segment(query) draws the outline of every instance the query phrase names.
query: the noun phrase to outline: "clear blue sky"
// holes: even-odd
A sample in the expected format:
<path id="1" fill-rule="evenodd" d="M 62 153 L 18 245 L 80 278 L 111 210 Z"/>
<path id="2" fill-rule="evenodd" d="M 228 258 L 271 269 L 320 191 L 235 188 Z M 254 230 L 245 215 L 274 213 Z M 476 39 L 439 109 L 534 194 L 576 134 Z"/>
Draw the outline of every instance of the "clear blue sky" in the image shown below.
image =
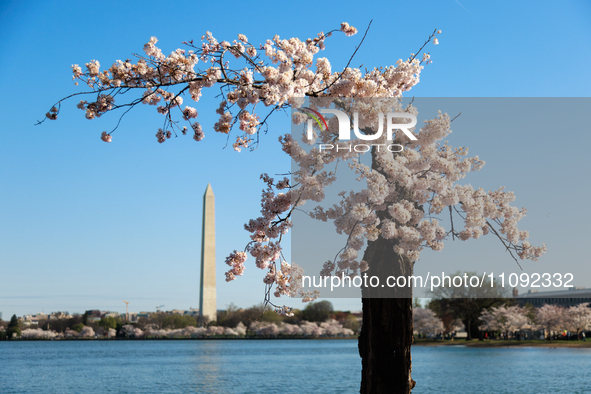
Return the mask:
<path id="1" fill-rule="evenodd" d="M 434 62 L 425 69 L 412 95 L 438 97 L 586 97 L 591 90 L 590 51 L 591 5 L 588 1 L 562 1 L 494 2 L 441 0 L 415 2 L 303 2 L 291 3 L 287 11 L 276 2 L 176 2 L 166 7 L 162 1 L 122 2 L 106 1 L 87 6 L 65 2 L 31 2 L 3 1 L 0 6 L 0 74 L 2 121 L 0 152 L 0 311 L 7 320 L 11 315 L 62 310 L 79 313 L 87 309 L 124 311 L 123 299 L 130 301 L 130 311 L 154 310 L 156 305 L 182 309 L 198 306 L 202 195 L 208 182 L 214 187 L 217 208 L 218 308 L 233 303 L 244 308 L 262 301 L 261 271 L 250 265 L 244 277 L 231 284 L 224 283 L 224 257 L 234 248 L 242 248 L 249 238 L 241 225 L 257 214 L 262 184 L 257 177 L 261 172 L 280 173 L 289 169 L 289 162 L 278 152 L 277 135 L 289 131 L 289 119 L 276 116 L 258 151 L 237 153 L 225 147 L 226 139 L 210 130 L 217 119 L 213 111 L 216 101 L 210 93 L 197 106 L 207 139 L 198 144 L 186 136 L 158 144 L 154 135 L 163 120 L 152 108 L 140 107 L 126 117 L 108 145 L 99 140 L 100 133 L 115 126 L 115 115 L 88 122 L 72 100 L 66 103 L 57 121 L 33 126 L 56 100 L 81 89 L 72 84 L 70 65 L 98 59 L 103 67 L 142 51 L 143 44 L 153 35 L 167 54 L 186 40 L 198 39 L 208 30 L 219 39 L 233 40 L 241 32 L 253 43 L 275 36 L 308 38 L 337 27 L 345 20 L 362 31 L 373 18 L 372 29 L 351 65 L 368 67 L 387 66 L 417 50 L 434 28 L 442 29 L 439 46 L 428 46 Z M 588 180 L 590 136 L 583 130 L 572 130 L 569 135 L 557 130 L 552 134 L 523 133 L 512 140 L 518 156 L 510 156 L 483 135 L 471 135 L 465 142 L 493 168 L 468 181 L 490 187 L 504 185 L 518 194 L 518 205 L 530 206 L 530 218 L 525 223 L 535 243 L 546 242 L 551 249 L 544 261 L 550 266 L 572 261 L 588 263 L 585 246 L 589 239 Z M 362 36 L 330 38 L 325 54 L 336 69 L 343 67 Z M 479 256 L 481 241 L 449 246 L 438 258 L 452 260 L 464 255 Z M 337 309 L 360 309 L 360 300 L 335 300 Z M 591 278 L 582 278 L 575 284 L 591 286 Z M 493 258 L 508 259 L 503 253 Z M 458 135 L 455 144 L 465 141 Z"/>

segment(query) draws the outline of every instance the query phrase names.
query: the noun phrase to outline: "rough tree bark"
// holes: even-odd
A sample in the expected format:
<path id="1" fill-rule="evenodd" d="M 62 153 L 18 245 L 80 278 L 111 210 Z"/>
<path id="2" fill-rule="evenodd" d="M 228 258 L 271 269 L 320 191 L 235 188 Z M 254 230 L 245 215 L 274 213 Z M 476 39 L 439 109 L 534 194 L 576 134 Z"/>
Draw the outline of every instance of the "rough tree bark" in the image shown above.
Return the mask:
<path id="1" fill-rule="evenodd" d="M 362 359 L 362 377 L 360 393 L 410 393 L 415 384 L 411 377 L 411 347 L 413 338 L 412 297 L 398 298 L 380 298 L 384 297 L 392 297 L 392 289 L 383 289 L 380 284 L 379 288 L 363 287 L 362 294 L 363 317 L 361 333 L 359 339 L 359 352 Z M 389 275 L 409 277 L 413 271 L 413 263 L 397 254 L 393 251 L 394 241 L 381 238 L 369 243 L 363 258 L 369 263 L 368 277 L 375 276 L 380 277 L 380 283 L 385 283 L 385 279 Z"/>

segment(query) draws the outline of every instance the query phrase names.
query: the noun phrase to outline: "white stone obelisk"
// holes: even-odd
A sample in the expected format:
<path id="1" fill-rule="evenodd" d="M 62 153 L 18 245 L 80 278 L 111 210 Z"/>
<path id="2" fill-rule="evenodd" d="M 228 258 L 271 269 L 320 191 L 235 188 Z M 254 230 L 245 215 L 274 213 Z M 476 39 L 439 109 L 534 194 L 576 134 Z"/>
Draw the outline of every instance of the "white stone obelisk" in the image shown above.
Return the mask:
<path id="1" fill-rule="evenodd" d="M 216 288 L 215 245 L 215 199 L 213 191 L 209 182 L 203 198 L 203 221 L 202 236 L 201 259 L 200 295 L 199 308 L 199 313 L 200 317 L 205 317 L 210 322 L 217 321 Z"/>

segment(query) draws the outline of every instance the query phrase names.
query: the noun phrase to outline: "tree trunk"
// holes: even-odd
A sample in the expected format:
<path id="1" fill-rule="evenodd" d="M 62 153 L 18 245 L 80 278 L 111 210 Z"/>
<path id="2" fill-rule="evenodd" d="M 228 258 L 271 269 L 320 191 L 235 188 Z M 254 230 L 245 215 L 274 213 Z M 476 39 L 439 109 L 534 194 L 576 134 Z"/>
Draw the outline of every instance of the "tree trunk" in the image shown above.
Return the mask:
<path id="1" fill-rule="evenodd" d="M 465 319 L 467 320 L 463 322 L 465 326 L 466 334 L 467 332 L 466 340 L 469 341 L 472 339 L 471 320 L 469 319 Z"/>
<path id="2" fill-rule="evenodd" d="M 461 321 L 464 323 L 467 336 L 466 340 L 471 340 L 475 338 L 480 338 L 481 334 L 479 328 L 479 324 L 478 319 L 468 318 L 468 319 Z"/>
<path id="3" fill-rule="evenodd" d="M 360 393 L 410 393 L 415 384 L 411 377 L 411 346 L 413 339 L 412 300 L 412 288 L 396 289 L 381 286 L 386 283 L 387 276 L 404 276 L 408 278 L 413 273 L 413 263 L 392 251 L 395 244 L 394 240 L 386 240 L 380 237 L 375 242 L 369 242 L 363 259 L 369 263 L 369 269 L 366 273 L 368 286 L 370 277 L 375 276 L 380 277 L 380 283 L 377 287 L 365 286 L 362 289 L 363 316 L 361 333 L 359 339 L 359 352 L 362 359 L 362 377 Z"/>

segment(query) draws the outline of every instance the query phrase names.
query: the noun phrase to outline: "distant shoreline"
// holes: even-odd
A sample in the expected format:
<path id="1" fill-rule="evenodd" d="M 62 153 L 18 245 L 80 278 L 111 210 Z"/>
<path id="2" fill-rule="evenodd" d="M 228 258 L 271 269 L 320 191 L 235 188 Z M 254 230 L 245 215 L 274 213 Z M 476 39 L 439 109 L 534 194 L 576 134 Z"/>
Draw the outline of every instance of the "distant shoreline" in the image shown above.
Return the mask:
<path id="1" fill-rule="evenodd" d="M 8 340 L 0 341 L 0 343 L 7 342 L 25 342 L 32 341 L 57 342 L 64 341 L 73 342 L 78 341 L 82 342 L 87 341 L 147 341 L 160 340 L 167 341 L 190 340 L 353 340 L 357 340 L 358 336 L 338 337 L 296 337 L 298 336 L 270 337 L 247 336 L 245 337 L 203 337 L 199 338 L 183 337 L 170 338 L 164 337 L 134 338 L 54 338 L 50 339 L 42 338 L 19 338 Z"/>
<path id="2" fill-rule="evenodd" d="M 549 348 L 591 348 L 591 341 L 539 340 L 492 340 L 481 341 L 476 339 L 469 341 L 461 339 L 452 341 L 446 340 L 440 340 L 418 339 L 415 338 L 412 346 L 438 347 L 443 346 L 482 348 L 532 347 Z M 203 340 L 209 341 L 224 340 L 236 341 L 245 340 L 357 340 L 358 336 L 340 337 L 301 337 L 289 336 L 267 337 L 247 336 L 245 337 L 216 337 L 188 338 L 183 337 L 173 338 L 162 337 L 158 338 L 71 338 L 52 339 L 32 338 L 22 338 L 0 341 L 0 343 L 15 342 L 33 342 L 37 341 L 50 342 L 71 342 L 104 341 L 110 342 L 117 341 L 180 341 Z"/>
<path id="3" fill-rule="evenodd" d="M 533 347 L 556 348 L 591 348 L 591 341 L 577 341 L 555 340 L 550 341 L 546 340 L 487 340 L 483 341 L 477 340 L 473 340 L 469 341 L 460 339 L 452 341 L 446 340 L 437 340 L 415 339 L 412 346 L 462 346 L 480 348 L 514 347 Z"/>

